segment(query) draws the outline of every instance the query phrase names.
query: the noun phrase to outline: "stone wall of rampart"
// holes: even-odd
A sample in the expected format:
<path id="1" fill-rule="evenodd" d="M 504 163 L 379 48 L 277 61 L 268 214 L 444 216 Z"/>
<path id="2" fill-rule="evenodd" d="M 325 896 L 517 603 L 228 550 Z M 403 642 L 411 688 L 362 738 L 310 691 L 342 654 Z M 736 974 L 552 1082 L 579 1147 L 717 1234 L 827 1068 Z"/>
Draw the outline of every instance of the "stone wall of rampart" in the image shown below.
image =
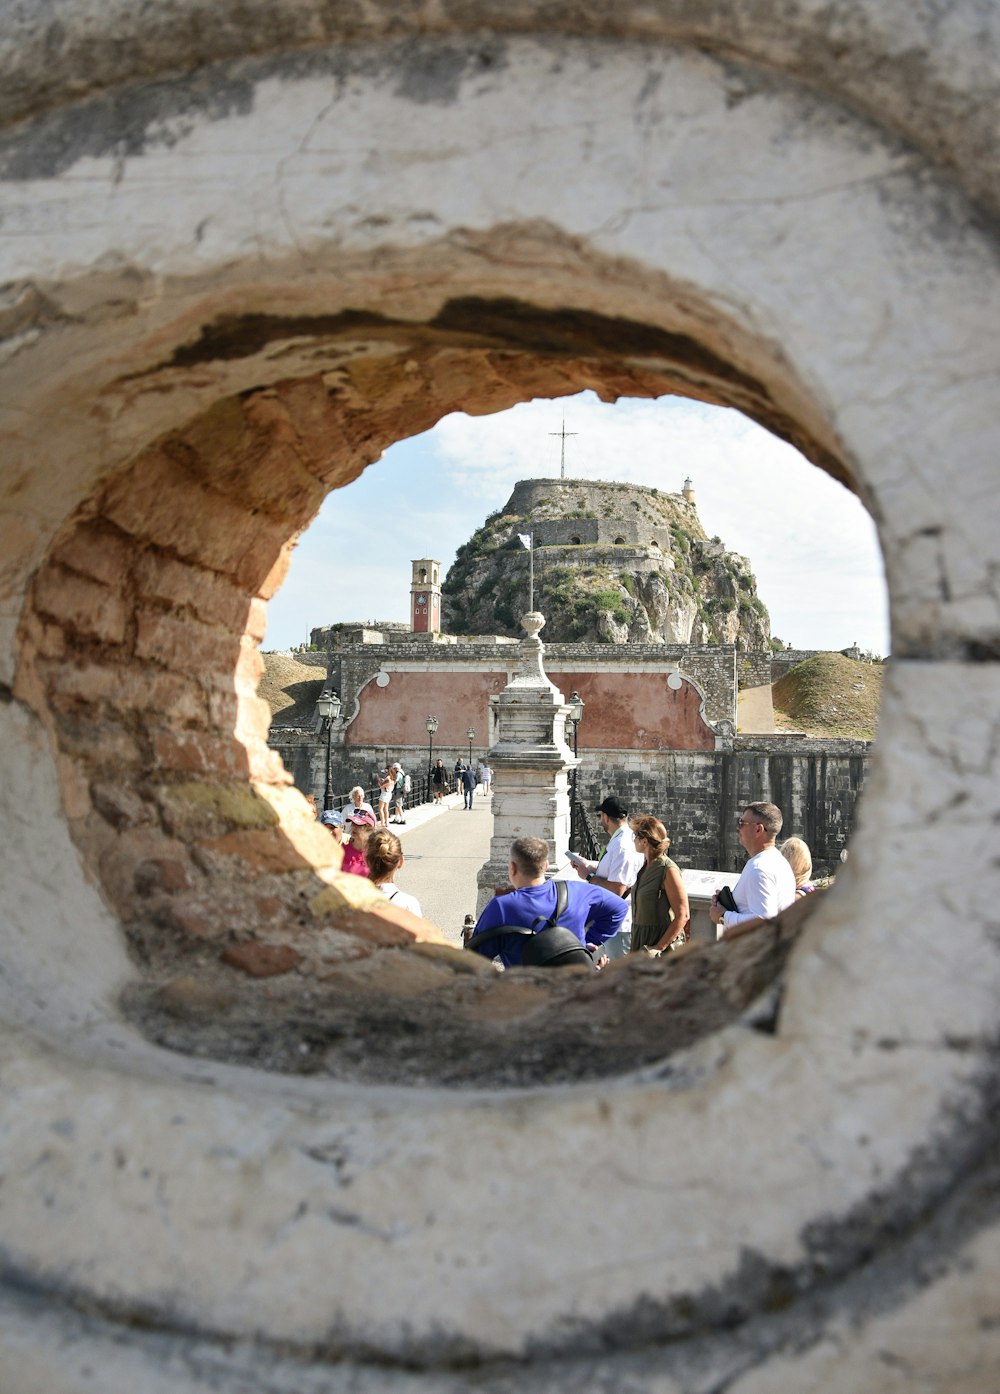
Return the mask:
<path id="1" fill-rule="evenodd" d="M 801 836 L 811 848 L 816 875 L 834 874 L 855 827 L 858 806 L 872 760 L 873 744 L 860 741 L 820 741 L 763 737 L 737 740 L 732 751 L 654 751 L 580 750 L 578 797 L 591 809 L 608 793 L 615 793 L 633 813 L 653 813 L 664 821 L 672 838 L 671 854 L 682 867 L 737 872 L 745 862 L 735 826 L 741 811 L 750 802 L 764 800 L 776 803 L 785 816 L 782 837 Z M 423 772 L 428 762 L 428 746 L 368 744 L 334 750 L 331 764 L 333 788 L 341 792 L 357 782 L 368 788 L 376 768 L 395 758 L 412 772 Z M 282 732 L 275 746 L 299 789 L 321 800 L 325 782 L 325 745 L 307 732 Z M 468 759 L 467 745 L 435 743 L 434 752 L 450 768 L 458 756 Z M 473 752 L 476 759 L 486 754 L 481 744 Z"/>
<path id="2" fill-rule="evenodd" d="M 858 805 L 870 765 L 872 746 L 866 742 L 756 741 L 746 744 L 738 738 L 733 750 L 709 752 L 585 752 L 578 776 L 579 796 L 593 806 L 612 791 L 625 801 L 631 812 L 652 812 L 664 821 L 672 837 L 671 854 L 683 867 L 737 872 L 744 862 L 735 823 L 747 803 L 763 800 L 776 803 L 784 815 L 783 836 L 802 836 L 811 848 L 817 875 L 835 872 L 855 825 Z"/>
<path id="3" fill-rule="evenodd" d="M 677 670 L 694 681 L 705 697 L 705 716 L 708 721 L 735 720 L 736 649 L 732 646 L 646 645 L 550 644 L 545 651 L 546 669 L 558 686 L 560 672 L 595 670 L 664 674 Z M 511 675 L 516 663 L 516 646 L 511 641 L 499 642 L 464 642 L 460 647 L 426 643 L 403 651 L 366 645 L 343 646 L 329 655 L 329 681 L 343 699 L 345 714 L 353 712 L 361 689 L 381 670 L 391 673 L 396 665 L 404 664 L 408 670 L 426 665 L 426 672 L 484 670 Z"/>

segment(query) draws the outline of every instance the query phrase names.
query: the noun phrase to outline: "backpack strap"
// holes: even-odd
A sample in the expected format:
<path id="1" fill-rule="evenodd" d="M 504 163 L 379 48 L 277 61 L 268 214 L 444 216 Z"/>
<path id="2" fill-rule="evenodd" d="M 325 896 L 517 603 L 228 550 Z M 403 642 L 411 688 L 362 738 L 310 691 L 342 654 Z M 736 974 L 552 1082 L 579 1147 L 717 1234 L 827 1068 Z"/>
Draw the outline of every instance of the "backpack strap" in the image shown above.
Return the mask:
<path id="1" fill-rule="evenodd" d="M 530 928 L 502 924 L 497 926 L 480 931 L 471 936 L 465 943 L 465 948 L 475 950 L 478 946 L 502 935 L 516 935 L 528 937 L 534 935 L 534 930 Z"/>
<path id="2" fill-rule="evenodd" d="M 542 916 L 537 916 L 530 927 L 515 926 L 505 924 L 479 931 L 468 939 L 465 945 L 465 949 L 475 949 L 481 944 L 502 935 L 510 934 L 528 937 L 557 926 L 567 907 L 568 901 L 568 884 L 561 880 L 556 882 L 556 903 L 553 913 L 547 920 Z"/>
<path id="3" fill-rule="evenodd" d="M 568 885 L 565 880 L 556 881 L 556 901 L 554 911 L 547 921 L 541 916 L 536 917 L 531 926 L 531 932 L 538 932 L 539 925 L 544 929 L 550 929 L 557 925 L 565 912 L 568 901 Z"/>

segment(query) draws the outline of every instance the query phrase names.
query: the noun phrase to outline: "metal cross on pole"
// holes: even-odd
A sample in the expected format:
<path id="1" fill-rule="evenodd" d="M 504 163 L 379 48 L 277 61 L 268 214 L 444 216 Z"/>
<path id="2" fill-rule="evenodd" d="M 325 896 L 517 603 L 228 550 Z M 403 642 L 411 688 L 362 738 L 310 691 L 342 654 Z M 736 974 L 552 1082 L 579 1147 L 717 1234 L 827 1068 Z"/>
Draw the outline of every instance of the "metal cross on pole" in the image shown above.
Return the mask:
<path id="1" fill-rule="evenodd" d="M 565 417 L 563 416 L 561 431 L 557 433 L 553 432 L 548 434 L 555 436 L 559 436 L 561 440 L 560 469 L 560 479 L 565 479 L 565 439 L 569 436 L 575 436 L 578 432 L 567 432 L 565 428 Z"/>

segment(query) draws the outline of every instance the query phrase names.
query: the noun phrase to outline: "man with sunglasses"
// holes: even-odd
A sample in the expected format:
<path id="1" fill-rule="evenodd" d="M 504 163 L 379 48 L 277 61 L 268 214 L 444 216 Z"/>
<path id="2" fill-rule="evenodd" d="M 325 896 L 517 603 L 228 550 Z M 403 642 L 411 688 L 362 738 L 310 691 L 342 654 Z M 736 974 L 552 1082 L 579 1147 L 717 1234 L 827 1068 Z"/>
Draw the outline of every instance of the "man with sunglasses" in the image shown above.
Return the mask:
<path id="1" fill-rule="evenodd" d="M 724 911 L 715 894 L 709 912 L 720 939 L 725 931 L 750 920 L 771 920 L 794 903 L 796 896 L 795 876 L 789 864 L 774 845 L 782 826 L 782 813 L 773 803 L 756 802 L 746 806 L 739 820 L 739 840 L 749 858 L 732 892 L 738 909 Z"/>
<path id="2" fill-rule="evenodd" d="M 588 860 L 573 852 L 568 852 L 568 858 L 580 877 L 620 897 L 626 897 L 644 864 L 644 857 L 636 848 L 628 821 L 628 810 L 614 795 L 605 797 L 596 807 L 602 826 L 609 839 L 606 849 L 599 861 Z M 609 958 L 625 957 L 631 946 L 631 930 L 632 918 L 631 901 L 626 899 L 626 914 L 619 932 L 604 943 L 603 949 Z"/>

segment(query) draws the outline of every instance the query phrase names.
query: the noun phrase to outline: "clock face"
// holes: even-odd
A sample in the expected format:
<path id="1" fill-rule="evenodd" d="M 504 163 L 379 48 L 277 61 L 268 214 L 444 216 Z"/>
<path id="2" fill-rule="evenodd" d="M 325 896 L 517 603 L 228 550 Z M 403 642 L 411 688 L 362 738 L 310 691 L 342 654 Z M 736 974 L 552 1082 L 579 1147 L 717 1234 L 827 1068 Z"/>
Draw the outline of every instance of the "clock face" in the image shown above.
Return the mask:
<path id="1" fill-rule="evenodd" d="M 416 603 L 419 608 L 426 608 L 427 602 L 427 597 L 421 594 L 416 597 Z"/>

